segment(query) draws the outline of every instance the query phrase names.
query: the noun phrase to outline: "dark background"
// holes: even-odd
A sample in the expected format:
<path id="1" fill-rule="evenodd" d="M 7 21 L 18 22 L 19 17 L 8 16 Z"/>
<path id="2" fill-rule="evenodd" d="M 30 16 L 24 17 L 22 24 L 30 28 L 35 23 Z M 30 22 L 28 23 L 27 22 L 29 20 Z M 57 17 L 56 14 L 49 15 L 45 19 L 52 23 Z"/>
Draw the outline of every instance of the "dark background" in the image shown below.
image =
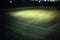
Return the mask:
<path id="1" fill-rule="evenodd" d="M 1 0 L 0 3 L 0 8 L 6 8 L 19 7 L 24 7 L 28 6 L 26 7 L 37 6 L 47 6 L 58 7 L 59 9 L 60 5 L 59 7 L 60 3 L 59 1 L 53 2 L 47 2 L 41 1 L 40 3 L 37 1 L 24 1 L 16 0 L 12 0 L 12 3 L 10 3 L 10 0 Z"/>

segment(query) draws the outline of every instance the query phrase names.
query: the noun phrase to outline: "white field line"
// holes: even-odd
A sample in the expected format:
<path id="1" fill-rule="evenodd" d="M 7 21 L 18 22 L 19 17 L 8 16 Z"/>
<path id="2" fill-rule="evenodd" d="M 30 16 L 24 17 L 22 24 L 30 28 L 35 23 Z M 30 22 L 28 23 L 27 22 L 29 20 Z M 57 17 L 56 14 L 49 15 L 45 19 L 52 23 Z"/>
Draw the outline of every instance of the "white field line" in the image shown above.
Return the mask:
<path id="1" fill-rule="evenodd" d="M 58 23 L 57 23 L 53 25 L 48 28 L 50 29 L 58 25 L 59 24 L 60 24 L 60 23 Z"/>
<path id="2" fill-rule="evenodd" d="M 22 24 L 32 26 L 37 28 L 37 29 L 41 28 L 39 29 L 44 29 L 53 31 L 60 32 L 58 31 L 53 29 L 42 27 L 29 24 L 21 22 L 15 21 L 11 21 L 14 22 L 21 23 Z"/>

